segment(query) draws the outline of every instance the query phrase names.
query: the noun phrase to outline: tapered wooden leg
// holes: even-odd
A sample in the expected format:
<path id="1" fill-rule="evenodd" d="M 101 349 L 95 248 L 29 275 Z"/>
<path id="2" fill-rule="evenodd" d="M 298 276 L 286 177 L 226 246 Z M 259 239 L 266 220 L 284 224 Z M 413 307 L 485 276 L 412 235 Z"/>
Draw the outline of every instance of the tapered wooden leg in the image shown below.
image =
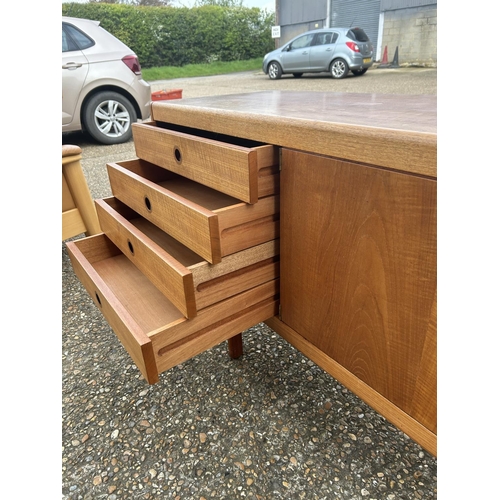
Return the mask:
<path id="1" fill-rule="evenodd" d="M 242 335 L 241 333 L 228 339 L 228 347 L 229 355 L 232 359 L 236 359 L 242 356 L 243 352 L 243 346 Z"/>

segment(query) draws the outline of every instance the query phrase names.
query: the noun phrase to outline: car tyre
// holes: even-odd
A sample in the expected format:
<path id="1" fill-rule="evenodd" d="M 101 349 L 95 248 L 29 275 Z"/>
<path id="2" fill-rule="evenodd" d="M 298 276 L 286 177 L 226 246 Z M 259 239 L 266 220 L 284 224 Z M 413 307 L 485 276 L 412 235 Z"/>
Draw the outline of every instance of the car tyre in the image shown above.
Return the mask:
<path id="1" fill-rule="evenodd" d="M 364 69 L 356 70 L 352 70 L 352 73 L 356 76 L 361 76 L 365 74 L 367 72 L 368 68 L 362 68 Z"/>
<path id="2" fill-rule="evenodd" d="M 295 78 L 299 78 L 302 77 L 303 73 L 293 73 L 293 75 Z"/>
<path id="3" fill-rule="evenodd" d="M 268 75 L 271 80 L 276 80 L 281 78 L 282 74 L 282 69 L 279 63 L 278 63 L 274 61 L 269 64 L 268 69 Z"/>
<path id="4" fill-rule="evenodd" d="M 349 68 L 346 62 L 342 59 L 335 59 L 331 64 L 330 68 L 330 72 L 333 78 L 338 79 L 344 78 L 347 74 L 349 72 Z"/>
<path id="5" fill-rule="evenodd" d="M 83 120 L 85 128 L 92 137 L 100 143 L 109 145 L 123 143 L 129 141 L 132 136 L 132 123 L 137 122 L 137 116 L 134 108 L 132 104 L 127 98 L 116 92 L 110 91 L 96 93 L 87 103 L 83 115 Z"/>

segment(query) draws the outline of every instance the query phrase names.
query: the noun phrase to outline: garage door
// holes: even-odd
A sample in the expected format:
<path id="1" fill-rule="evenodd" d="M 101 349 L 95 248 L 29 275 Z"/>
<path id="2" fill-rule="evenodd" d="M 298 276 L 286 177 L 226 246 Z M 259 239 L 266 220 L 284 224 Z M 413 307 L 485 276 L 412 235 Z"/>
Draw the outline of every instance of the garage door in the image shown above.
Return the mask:
<path id="1" fill-rule="evenodd" d="M 369 37 L 373 44 L 375 51 L 377 47 L 378 32 L 380 13 L 380 0 L 336 0 L 332 2 L 331 13 L 331 27 L 359 27 L 363 29 Z"/>

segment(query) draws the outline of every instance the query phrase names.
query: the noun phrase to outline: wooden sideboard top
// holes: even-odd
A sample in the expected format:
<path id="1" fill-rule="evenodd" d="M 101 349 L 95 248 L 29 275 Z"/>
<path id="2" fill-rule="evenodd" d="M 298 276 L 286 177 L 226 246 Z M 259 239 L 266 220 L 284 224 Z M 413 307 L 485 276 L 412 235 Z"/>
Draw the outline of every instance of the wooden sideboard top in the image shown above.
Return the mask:
<path id="1" fill-rule="evenodd" d="M 277 90 L 166 101 L 152 102 L 152 119 L 157 120 L 276 145 L 424 175 L 436 178 L 437 146 L 437 98 L 432 95 L 408 95 L 281 91 Z"/>

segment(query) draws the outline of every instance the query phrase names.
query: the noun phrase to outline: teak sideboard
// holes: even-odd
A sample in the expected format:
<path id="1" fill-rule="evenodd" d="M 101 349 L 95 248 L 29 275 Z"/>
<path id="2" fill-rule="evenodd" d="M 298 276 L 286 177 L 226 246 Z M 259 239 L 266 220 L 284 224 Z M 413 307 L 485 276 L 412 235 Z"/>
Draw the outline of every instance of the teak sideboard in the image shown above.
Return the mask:
<path id="1" fill-rule="evenodd" d="M 254 93 L 153 102 L 151 121 L 132 125 L 137 159 L 107 166 L 113 197 L 95 202 L 103 234 L 67 243 L 75 271 L 149 383 L 157 383 L 159 373 L 229 338 L 232 355 L 242 354 L 237 339 L 241 331 L 262 321 L 431 453 L 437 455 L 437 137 L 436 96 L 267 91 Z"/>

